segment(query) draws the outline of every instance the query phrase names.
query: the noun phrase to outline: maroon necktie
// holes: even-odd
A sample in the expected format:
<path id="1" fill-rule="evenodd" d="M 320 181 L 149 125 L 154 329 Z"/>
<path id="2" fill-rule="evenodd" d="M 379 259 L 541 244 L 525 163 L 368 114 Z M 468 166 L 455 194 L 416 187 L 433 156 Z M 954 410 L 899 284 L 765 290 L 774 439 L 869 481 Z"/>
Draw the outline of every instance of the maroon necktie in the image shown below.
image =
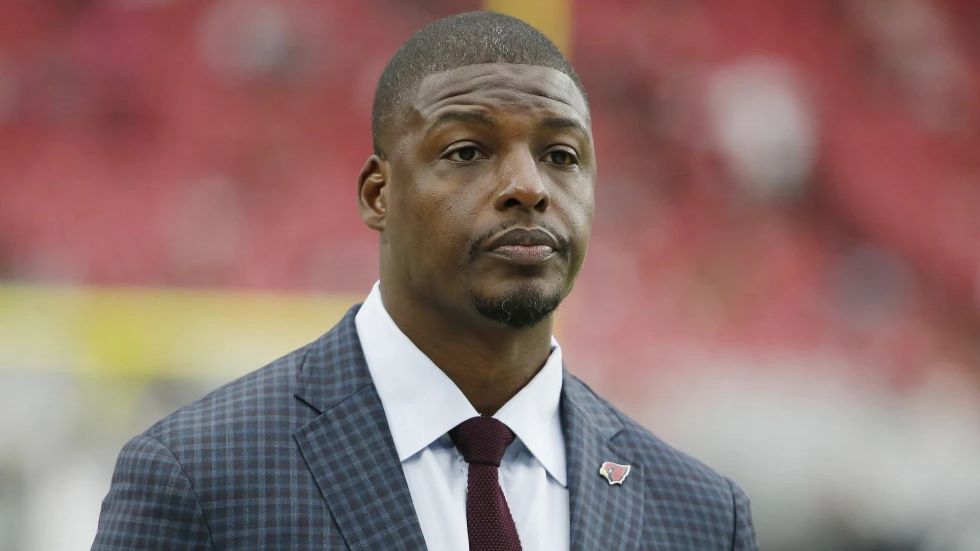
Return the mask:
<path id="1" fill-rule="evenodd" d="M 508 427 L 496 419 L 481 416 L 468 419 L 450 431 L 451 438 L 469 466 L 466 505 L 469 551 L 522 551 L 517 531 L 498 480 L 498 468 L 505 451 L 516 436 Z"/>

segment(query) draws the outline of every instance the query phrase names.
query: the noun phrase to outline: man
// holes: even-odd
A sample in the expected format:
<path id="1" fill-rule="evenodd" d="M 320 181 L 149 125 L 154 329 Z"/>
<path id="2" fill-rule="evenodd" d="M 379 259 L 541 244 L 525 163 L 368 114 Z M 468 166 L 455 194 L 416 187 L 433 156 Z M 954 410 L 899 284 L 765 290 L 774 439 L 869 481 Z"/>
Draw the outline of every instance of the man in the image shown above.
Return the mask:
<path id="1" fill-rule="evenodd" d="M 747 498 L 732 482 L 668 446 L 623 415 L 563 369 L 561 350 L 552 336 L 552 313 L 571 289 L 585 255 L 592 218 L 596 167 L 587 102 L 577 75 L 559 51 L 539 32 L 514 18 L 492 13 L 469 13 L 437 21 L 418 32 L 393 57 L 379 81 L 373 111 L 374 151 L 359 176 L 359 209 L 366 224 L 380 234 L 380 280 L 366 300 L 318 340 L 176 412 L 129 442 L 121 452 L 100 521 L 94 549 L 380 549 L 481 550 L 756 549 Z"/>

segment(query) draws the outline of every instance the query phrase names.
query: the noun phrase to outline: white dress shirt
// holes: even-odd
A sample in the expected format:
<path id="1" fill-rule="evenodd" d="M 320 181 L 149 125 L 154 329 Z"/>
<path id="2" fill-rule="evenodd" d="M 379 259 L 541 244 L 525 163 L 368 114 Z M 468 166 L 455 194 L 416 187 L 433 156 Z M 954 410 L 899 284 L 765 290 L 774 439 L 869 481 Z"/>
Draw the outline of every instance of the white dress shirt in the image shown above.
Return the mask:
<path id="1" fill-rule="evenodd" d="M 430 551 L 458 551 L 468 549 L 466 514 L 465 510 L 468 466 L 450 440 L 447 432 L 460 423 L 479 414 L 455 385 L 396 325 L 385 309 L 377 282 L 355 317 L 357 331 L 373 381 L 381 400 L 427 546 Z M 552 351 L 542 370 L 493 416 L 511 429 L 517 436 L 503 457 L 499 471 L 501 486 L 516 526 L 524 551 L 569 549 L 569 505 L 566 472 L 566 458 L 559 408 L 562 379 L 562 355 L 558 343 L 552 337 Z"/>

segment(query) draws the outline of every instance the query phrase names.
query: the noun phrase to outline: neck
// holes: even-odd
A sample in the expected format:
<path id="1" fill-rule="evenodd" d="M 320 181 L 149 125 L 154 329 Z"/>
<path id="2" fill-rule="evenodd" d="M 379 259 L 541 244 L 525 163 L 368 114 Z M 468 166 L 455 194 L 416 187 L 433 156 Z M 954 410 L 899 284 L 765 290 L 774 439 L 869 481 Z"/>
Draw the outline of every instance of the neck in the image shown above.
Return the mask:
<path id="1" fill-rule="evenodd" d="M 401 331 L 454 382 L 478 412 L 483 415 L 492 415 L 532 379 L 543 366 L 550 354 L 552 323 L 551 316 L 532 327 L 517 329 L 485 319 L 452 315 L 429 304 L 419 304 L 385 290 L 382 285 L 382 299 L 387 311 Z"/>

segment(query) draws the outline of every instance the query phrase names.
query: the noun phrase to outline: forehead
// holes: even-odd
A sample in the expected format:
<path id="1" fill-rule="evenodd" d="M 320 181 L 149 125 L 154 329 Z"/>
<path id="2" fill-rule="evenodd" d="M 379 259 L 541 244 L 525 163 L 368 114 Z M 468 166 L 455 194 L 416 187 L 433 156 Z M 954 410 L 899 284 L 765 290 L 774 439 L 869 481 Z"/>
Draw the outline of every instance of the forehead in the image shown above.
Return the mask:
<path id="1" fill-rule="evenodd" d="M 577 118 L 587 127 L 590 121 L 588 108 L 584 98 L 573 80 L 563 72 L 547 67 L 532 65 L 495 63 L 470 65 L 428 75 L 420 82 L 417 94 L 409 103 L 411 110 L 426 120 L 448 106 L 469 105 L 556 113 Z"/>

